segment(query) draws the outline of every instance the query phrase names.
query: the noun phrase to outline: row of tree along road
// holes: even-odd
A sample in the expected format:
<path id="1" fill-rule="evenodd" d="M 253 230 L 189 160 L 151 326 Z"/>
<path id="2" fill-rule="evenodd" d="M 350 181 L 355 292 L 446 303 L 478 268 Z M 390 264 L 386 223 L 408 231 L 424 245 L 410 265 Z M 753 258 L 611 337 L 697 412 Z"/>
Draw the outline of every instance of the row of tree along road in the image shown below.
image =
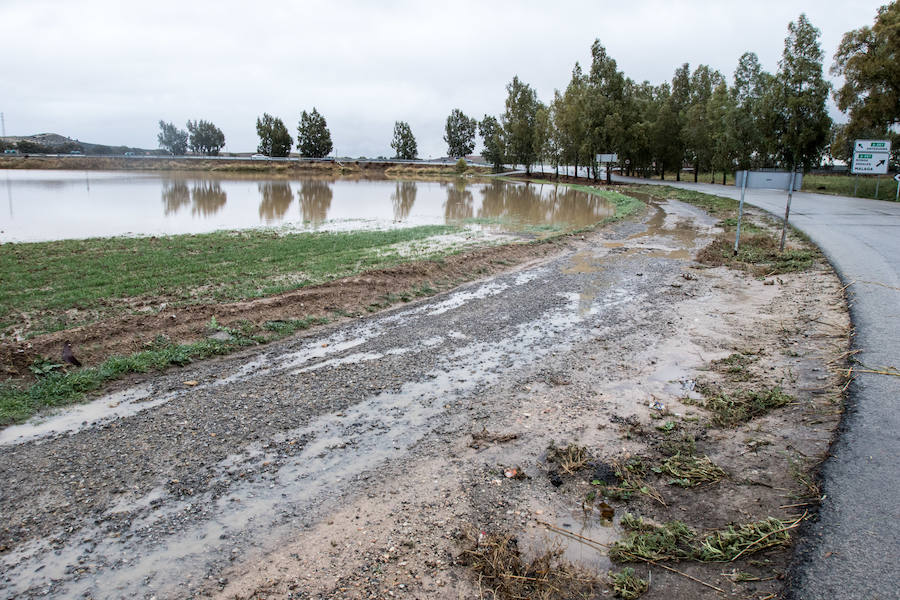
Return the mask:
<path id="1" fill-rule="evenodd" d="M 566 89 L 555 91 L 550 103 L 541 102 L 533 88 L 515 76 L 508 85 L 504 111 L 498 116 L 486 115 L 479 121 L 454 108 L 447 118 L 444 137 L 449 157 L 463 157 L 474 152 L 477 134 L 483 139 L 483 157 L 498 169 L 509 163 L 524 165 L 529 172 L 534 164 L 571 165 L 585 167 L 597 178 L 597 154 L 614 153 L 627 174 L 680 174 L 685 165 L 691 165 L 695 181 L 701 172 L 730 172 L 737 169 L 782 168 L 807 170 L 821 165 L 823 157 L 847 161 L 851 156 L 854 138 L 897 139 L 896 127 L 900 121 L 900 18 L 898 0 L 879 9 L 874 25 L 847 32 L 834 58 L 831 74 L 845 77 L 843 85 L 833 94 L 840 110 L 849 112 L 850 123 L 834 125 L 825 106 L 832 85 L 823 77 L 823 53 L 819 45 L 819 32 L 803 13 L 789 25 L 778 70 L 773 74 L 763 70 L 755 53 L 747 52 L 739 58 L 731 86 L 720 72 L 702 64 L 692 70 L 687 62 L 676 69 L 671 81 L 656 85 L 627 78 L 598 39 L 591 47 L 591 63 L 587 71 L 576 62 Z M 224 134 L 210 122 L 187 122 L 187 132 L 160 120 L 159 145 L 174 154 L 195 153 L 216 155 L 224 145 Z M 325 118 L 315 109 L 302 112 L 297 130 L 296 148 L 301 156 L 315 158 L 327 157 L 334 149 Z M 265 114 L 257 120 L 258 152 L 267 156 L 288 157 L 295 143 L 282 119 Z M 397 158 L 416 159 L 417 142 L 407 121 L 396 121 L 391 145 Z M 898 139 L 891 163 L 897 164 Z"/>

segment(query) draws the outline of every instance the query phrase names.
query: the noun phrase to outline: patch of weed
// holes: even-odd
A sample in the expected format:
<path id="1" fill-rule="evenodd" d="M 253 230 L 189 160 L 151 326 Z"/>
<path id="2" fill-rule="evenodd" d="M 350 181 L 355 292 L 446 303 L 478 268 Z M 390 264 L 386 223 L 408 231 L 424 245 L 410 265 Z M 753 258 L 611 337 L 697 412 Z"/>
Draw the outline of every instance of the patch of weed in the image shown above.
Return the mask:
<path id="1" fill-rule="evenodd" d="M 770 548 L 787 545 L 791 542 L 789 532 L 797 523 L 788 524 L 773 517 L 750 523 L 733 525 L 699 536 L 681 521 L 672 521 L 659 525 L 654 525 L 630 515 L 626 537 L 610 546 L 609 555 L 614 562 L 631 562 L 637 559 L 661 561 L 696 560 L 706 562 L 726 562 Z"/>
<path id="2" fill-rule="evenodd" d="M 702 561 L 709 562 L 720 562 L 731 561 L 740 556 L 778 546 L 784 546 L 790 544 L 790 536 L 784 522 L 776 518 L 771 517 L 760 521 L 734 526 L 713 532 L 700 541 L 697 551 L 697 558 Z"/>
<path id="3" fill-rule="evenodd" d="M 694 558 L 695 550 L 692 544 L 696 536 L 695 532 L 681 521 L 671 521 L 659 526 L 652 526 L 628 533 L 625 538 L 612 544 L 609 549 L 609 558 L 615 562 L 630 562 L 636 559 L 659 560 L 680 560 Z"/>
<path id="4" fill-rule="evenodd" d="M 633 568 L 627 567 L 621 571 L 616 573 L 612 573 L 612 583 L 615 596 L 628 600 L 635 600 L 649 590 L 649 585 L 648 581 L 637 576 Z"/>
<path id="5" fill-rule="evenodd" d="M 733 252 L 734 239 L 728 236 L 719 236 L 699 252 L 697 258 L 699 262 L 714 266 L 728 266 L 749 269 L 757 273 L 769 275 L 809 270 L 816 262 L 817 252 L 811 249 L 786 248 L 782 253 L 778 251 L 779 241 L 767 234 L 753 234 L 742 236 L 737 256 Z"/>
<path id="6" fill-rule="evenodd" d="M 677 455 L 692 456 L 696 453 L 696 441 L 694 436 L 689 433 L 683 433 L 679 436 L 674 438 L 668 438 L 661 443 L 659 448 L 662 453 L 667 456 L 673 456 Z"/>
<path id="7" fill-rule="evenodd" d="M 585 447 L 574 444 L 570 444 L 563 448 L 559 448 L 552 442 L 548 448 L 547 460 L 557 464 L 561 470 L 570 475 L 584 468 L 590 459 L 589 455 Z"/>
<path id="8" fill-rule="evenodd" d="M 704 387 L 707 395 L 703 406 L 712 412 L 712 420 L 713 424 L 720 427 L 729 428 L 763 415 L 776 408 L 784 406 L 794 401 L 794 397 L 784 392 L 779 386 L 775 388 L 749 389 L 742 390 L 729 394 L 722 391 L 712 392 Z"/>
<path id="9" fill-rule="evenodd" d="M 727 477 L 727 473 L 723 469 L 716 465 L 706 456 L 700 457 L 689 455 L 677 454 L 665 460 L 660 466 L 652 468 L 655 472 L 673 477 L 668 483 L 684 487 L 692 487 L 707 483 L 713 483 Z"/>

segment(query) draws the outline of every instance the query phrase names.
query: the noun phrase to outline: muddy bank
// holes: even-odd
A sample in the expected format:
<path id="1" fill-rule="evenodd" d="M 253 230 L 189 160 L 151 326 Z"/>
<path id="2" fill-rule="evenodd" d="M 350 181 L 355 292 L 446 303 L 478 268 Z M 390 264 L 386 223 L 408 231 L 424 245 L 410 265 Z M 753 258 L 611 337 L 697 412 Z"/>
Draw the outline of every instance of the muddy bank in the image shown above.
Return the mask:
<path id="1" fill-rule="evenodd" d="M 0 530 L 0 594 L 13 597 L 411 598 L 482 597 L 489 585 L 459 559 L 470 543 L 466 532 L 511 533 L 526 561 L 553 544 L 602 577 L 612 565 L 607 554 L 555 533 L 553 527 L 609 544 L 626 537 L 621 518 L 627 512 L 661 523 L 678 518 L 697 533 L 767 518 L 795 519 L 815 500 L 804 478 L 826 450 L 840 410 L 840 380 L 831 370 L 847 349 L 847 320 L 841 286 L 822 262 L 809 271 L 765 278 L 724 267 L 704 268 L 691 258 L 717 234 L 716 221 L 691 206 L 669 200 L 653 210 L 646 224 L 623 223 L 563 245 L 512 270 L 378 315 L 350 320 L 264 348 L 152 377 L 139 387 L 94 402 L 74 419 L 67 413 L 42 423 L 6 429 L 0 442 L 0 511 L 6 518 Z M 672 566 L 737 598 L 763 597 L 780 591 L 789 551 L 782 547 L 750 553 L 729 564 L 681 562 Z M 779 387 L 790 400 L 740 422 L 717 423 L 708 403 L 715 393 Z M 717 481 L 684 488 L 654 470 L 671 457 L 671 446 L 692 436 L 695 455 L 707 457 L 728 475 Z M 652 580 L 647 598 L 715 598 L 720 593 L 662 568 L 636 563 L 636 574 Z M 623 487 L 612 466 L 638 460 L 646 467 L 628 497 L 601 494 L 600 480 Z M 547 455 L 549 445 L 583 447 L 591 460 L 567 473 Z"/>
<path id="2" fill-rule="evenodd" d="M 22 342 L 0 342 L 0 362 L 4 369 L 4 377 L 27 381 L 34 377 L 29 367 L 43 356 L 57 360 L 63 340 L 71 340 L 76 346 L 78 357 L 86 366 L 95 365 L 114 355 L 126 355 L 149 348 L 159 335 L 175 343 L 193 342 L 214 333 L 209 326 L 211 319 L 226 327 L 241 327 L 248 323 L 258 326 L 270 321 L 313 318 L 332 321 L 361 316 L 395 303 L 407 302 L 418 296 L 417 290 L 428 289 L 430 294 L 455 286 L 462 282 L 506 270 L 515 265 L 538 259 L 557 252 L 572 241 L 570 236 L 543 243 L 519 243 L 480 249 L 447 256 L 437 261 L 418 261 L 383 270 L 370 271 L 363 274 L 256 300 L 217 304 L 208 303 L 174 307 L 162 310 L 156 308 L 168 302 L 168 298 L 143 298 L 128 316 L 104 320 L 90 325 L 37 336 Z"/>

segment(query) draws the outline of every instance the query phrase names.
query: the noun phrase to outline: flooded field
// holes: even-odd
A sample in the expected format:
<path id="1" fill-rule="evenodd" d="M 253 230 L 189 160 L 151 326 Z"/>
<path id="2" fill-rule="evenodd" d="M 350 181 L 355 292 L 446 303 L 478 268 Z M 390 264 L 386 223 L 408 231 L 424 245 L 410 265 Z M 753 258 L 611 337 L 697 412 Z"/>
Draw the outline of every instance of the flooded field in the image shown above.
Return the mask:
<path id="1" fill-rule="evenodd" d="M 23 242 L 125 235 L 167 235 L 262 227 L 285 227 L 300 231 L 343 230 L 465 223 L 506 230 L 546 226 L 577 228 L 591 225 L 615 212 L 603 199 L 561 186 L 491 182 L 428 182 L 356 179 L 306 178 L 294 180 L 214 176 L 209 174 L 36 170 L 0 170 L 0 185 L 6 188 L 7 206 L 0 210 L 0 242 Z"/>

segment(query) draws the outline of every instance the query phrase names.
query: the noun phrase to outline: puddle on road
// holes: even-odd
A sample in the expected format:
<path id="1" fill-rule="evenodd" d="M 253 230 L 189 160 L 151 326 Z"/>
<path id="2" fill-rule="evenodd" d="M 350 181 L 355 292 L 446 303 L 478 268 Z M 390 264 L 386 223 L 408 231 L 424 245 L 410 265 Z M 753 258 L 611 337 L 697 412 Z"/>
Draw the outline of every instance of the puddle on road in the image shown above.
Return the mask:
<path id="1" fill-rule="evenodd" d="M 630 250 L 650 250 L 649 256 L 689 260 L 694 252 L 711 239 L 717 221 L 689 204 L 675 200 L 660 201 L 641 194 L 629 194 L 646 202 L 657 210 L 645 224 L 646 230 L 630 236 L 623 241 L 602 241 L 602 246 L 607 249 L 624 248 Z"/>
<path id="2" fill-rule="evenodd" d="M 602 518 L 597 508 L 588 506 L 575 508 L 556 516 L 538 517 L 538 521 L 543 521 L 570 535 L 552 530 L 538 523 L 535 527 L 524 529 L 519 537 L 520 548 L 526 560 L 533 560 L 546 552 L 556 549 L 563 550 L 562 558 L 571 563 L 599 573 L 605 573 L 613 567 L 605 549 L 598 549 L 596 545 L 607 546 L 621 538 L 622 532 L 618 524 L 621 516 L 617 514 L 611 519 Z"/>

